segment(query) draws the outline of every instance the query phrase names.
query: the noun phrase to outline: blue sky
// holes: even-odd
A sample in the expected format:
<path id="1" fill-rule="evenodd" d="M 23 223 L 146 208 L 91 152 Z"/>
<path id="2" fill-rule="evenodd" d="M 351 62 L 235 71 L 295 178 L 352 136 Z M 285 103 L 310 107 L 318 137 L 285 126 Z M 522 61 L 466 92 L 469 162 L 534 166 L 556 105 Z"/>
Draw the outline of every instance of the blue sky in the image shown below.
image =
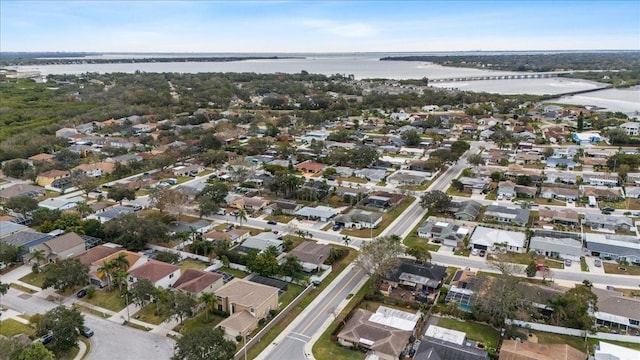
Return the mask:
<path id="1" fill-rule="evenodd" d="M 640 0 L 616 1 L 419 1 L 208 1 L 27 1 L 1 0 L 0 5 L 0 51 L 164 52 L 315 52 L 533 50 L 640 49 Z"/>

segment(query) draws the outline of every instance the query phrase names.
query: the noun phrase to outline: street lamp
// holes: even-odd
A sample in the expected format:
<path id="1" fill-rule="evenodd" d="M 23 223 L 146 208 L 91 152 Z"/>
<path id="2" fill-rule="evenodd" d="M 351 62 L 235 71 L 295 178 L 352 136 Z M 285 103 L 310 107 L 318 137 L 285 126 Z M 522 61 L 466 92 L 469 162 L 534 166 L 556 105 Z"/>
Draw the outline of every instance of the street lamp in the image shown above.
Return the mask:
<path id="1" fill-rule="evenodd" d="M 244 356 L 245 360 L 247 360 L 247 338 L 248 336 L 250 341 L 250 337 L 245 333 L 243 337 L 244 341 Z"/>

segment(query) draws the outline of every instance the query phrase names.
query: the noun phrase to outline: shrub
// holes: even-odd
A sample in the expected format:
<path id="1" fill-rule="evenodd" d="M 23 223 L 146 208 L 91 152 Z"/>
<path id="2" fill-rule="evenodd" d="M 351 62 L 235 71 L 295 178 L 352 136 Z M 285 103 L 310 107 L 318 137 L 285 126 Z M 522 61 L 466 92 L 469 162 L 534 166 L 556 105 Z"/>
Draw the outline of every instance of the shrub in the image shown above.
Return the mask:
<path id="1" fill-rule="evenodd" d="M 95 288 L 93 287 L 88 287 L 86 290 L 86 295 L 88 299 L 92 299 L 94 297 L 95 293 Z"/>

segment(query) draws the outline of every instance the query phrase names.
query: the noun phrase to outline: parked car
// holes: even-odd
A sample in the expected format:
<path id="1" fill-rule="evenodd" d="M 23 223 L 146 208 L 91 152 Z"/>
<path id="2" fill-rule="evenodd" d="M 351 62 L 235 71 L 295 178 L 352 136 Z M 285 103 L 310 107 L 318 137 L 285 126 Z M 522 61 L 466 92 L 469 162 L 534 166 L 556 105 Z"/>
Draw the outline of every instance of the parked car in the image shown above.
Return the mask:
<path id="1" fill-rule="evenodd" d="M 76 295 L 78 299 L 79 298 L 82 298 L 87 295 L 87 291 L 86 288 L 82 288 L 84 289 L 79 290 Z"/>
<path id="2" fill-rule="evenodd" d="M 480 252 L 476 249 L 473 249 L 471 253 L 472 255 L 477 256 L 479 253 Z"/>
<path id="3" fill-rule="evenodd" d="M 82 326 L 78 328 L 79 333 L 83 336 L 87 338 L 89 338 L 94 335 L 94 332 L 89 327 L 85 326 Z"/>
<path id="4" fill-rule="evenodd" d="M 277 225 L 277 222 L 273 220 L 269 220 L 268 222 L 267 220 L 267 224 L 272 225 Z"/>
<path id="5" fill-rule="evenodd" d="M 339 224 L 335 224 L 332 226 L 332 230 L 334 231 L 338 231 L 340 230 L 342 226 Z"/>
<path id="6" fill-rule="evenodd" d="M 601 267 L 602 265 L 602 263 L 600 259 L 595 259 L 594 261 L 594 265 L 597 267 Z"/>
<path id="7" fill-rule="evenodd" d="M 615 210 L 615 208 L 611 207 L 604 207 L 600 209 L 603 211 L 601 212 L 614 212 Z"/>
<path id="8" fill-rule="evenodd" d="M 571 266 L 572 262 L 573 261 L 569 259 L 565 259 L 564 262 L 564 263 L 566 267 Z"/>
<path id="9" fill-rule="evenodd" d="M 51 332 L 48 333 L 42 336 L 38 339 L 39 342 L 43 344 L 46 344 L 52 341 L 53 339 L 53 333 Z"/>
<path id="10" fill-rule="evenodd" d="M 480 250 L 479 252 L 479 256 L 482 257 L 484 257 L 486 255 L 486 251 L 484 250 Z"/>

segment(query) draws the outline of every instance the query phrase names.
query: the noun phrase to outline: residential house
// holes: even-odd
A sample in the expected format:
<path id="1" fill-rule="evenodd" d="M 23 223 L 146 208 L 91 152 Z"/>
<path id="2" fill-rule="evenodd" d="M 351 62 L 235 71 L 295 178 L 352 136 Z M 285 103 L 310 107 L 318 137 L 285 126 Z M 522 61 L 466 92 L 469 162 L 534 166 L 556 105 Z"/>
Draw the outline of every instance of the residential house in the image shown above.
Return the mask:
<path id="1" fill-rule="evenodd" d="M 289 252 L 289 255 L 296 257 L 300 262 L 306 272 L 313 272 L 319 269 L 325 260 L 327 260 L 331 252 L 331 247 L 327 245 L 321 244 L 311 241 L 305 241 Z"/>
<path id="2" fill-rule="evenodd" d="M 36 183 L 40 186 L 46 187 L 47 186 L 54 186 L 54 182 L 57 180 L 60 180 L 68 178 L 68 171 L 57 170 L 55 169 L 53 170 L 46 171 L 39 174 L 36 179 Z"/>
<path id="3" fill-rule="evenodd" d="M 545 174 L 546 179 L 544 179 L 544 183 L 552 184 L 556 183 L 569 184 L 577 184 L 577 177 L 576 173 L 570 172 L 549 172 Z"/>
<path id="4" fill-rule="evenodd" d="M 632 350 L 631 348 L 612 344 L 603 341 L 599 341 L 599 343 L 595 350 L 595 354 L 594 359 L 599 360 L 635 359 L 640 358 L 640 351 L 636 350 Z"/>
<path id="5" fill-rule="evenodd" d="M 194 176 L 199 173 L 203 171 L 204 171 L 205 167 L 201 165 L 195 164 L 189 164 L 191 165 L 173 167 L 175 168 L 171 169 L 172 173 L 173 171 L 174 176 L 184 176 L 182 177 L 190 176 Z"/>
<path id="6" fill-rule="evenodd" d="M 170 235 L 174 235 L 178 233 L 183 233 L 187 232 L 190 233 L 203 234 L 211 229 L 213 225 L 211 221 L 201 219 L 191 222 L 176 221 L 172 221 L 168 226 L 168 232 Z"/>
<path id="7" fill-rule="evenodd" d="M 87 177 L 99 177 L 110 174 L 115 168 L 115 164 L 106 162 L 98 162 L 100 163 L 88 164 L 82 164 L 77 166 L 72 169 L 73 172 L 79 172 L 83 175 Z"/>
<path id="8" fill-rule="evenodd" d="M 276 215 L 280 214 L 289 215 L 294 215 L 296 211 L 300 209 L 302 206 L 293 201 L 279 200 L 274 200 L 268 205 L 263 209 L 264 213 L 268 215 Z"/>
<path id="9" fill-rule="evenodd" d="M 605 187 L 601 187 L 583 186 L 583 196 L 587 197 L 589 196 L 593 196 L 600 201 L 618 201 L 623 199 L 622 190 L 618 187 L 613 188 Z"/>
<path id="10" fill-rule="evenodd" d="M 404 198 L 401 194 L 385 192 L 383 191 L 375 191 L 365 198 L 362 202 L 363 205 L 369 207 L 373 208 L 386 209 L 394 206 L 400 203 Z"/>
<path id="11" fill-rule="evenodd" d="M 543 175 L 541 170 L 535 169 L 525 168 L 519 165 L 512 164 L 508 166 L 508 169 L 505 173 L 506 176 L 511 179 L 514 180 L 521 176 L 528 176 L 534 183 L 538 183 L 544 180 L 545 175 Z"/>
<path id="12" fill-rule="evenodd" d="M 541 161 L 543 159 L 543 155 L 530 153 L 519 153 L 515 155 L 515 163 L 519 165 L 534 164 L 537 162 Z"/>
<path id="13" fill-rule="evenodd" d="M 603 141 L 602 140 L 601 136 L 597 133 L 591 132 L 587 132 L 579 133 L 575 132 L 572 136 L 573 141 L 580 145 L 597 143 L 601 141 Z"/>
<path id="14" fill-rule="evenodd" d="M 470 244 L 473 249 L 492 251 L 499 249 L 513 252 L 522 253 L 526 252 L 525 244 L 526 236 L 524 232 L 509 231 L 485 227 L 481 226 L 477 226 L 472 235 L 470 240 Z"/>
<path id="15" fill-rule="evenodd" d="M 598 257 L 602 259 L 625 260 L 632 264 L 640 265 L 640 240 L 635 236 L 631 236 L 607 234 L 603 234 L 585 233 L 585 247 L 588 251 L 588 255 Z"/>
<path id="16" fill-rule="evenodd" d="M 94 218 L 98 220 L 102 223 L 104 223 L 108 221 L 116 218 L 122 215 L 131 213 L 135 211 L 133 207 L 119 206 L 114 206 L 107 210 L 102 211 L 102 212 L 90 215 L 88 218 Z"/>
<path id="17" fill-rule="evenodd" d="M 35 164 L 50 163 L 55 161 L 55 155 L 46 153 L 40 153 L 27 158 L 30 160 Z"/>
<path id="18" fill-rule="evenodd" d="M 471 229 L 453 223 L 428 219 L 418 229 L 417 233 L 420 238 L 427 238 L 434 242 L 441 243 L 446 246 L 457 248 L 463 247 L 464 238 L 470 234 Z"/>
<path id="19" fill-rule="evenodd" d="M 45 195 L 45 189 L 41 187 L 27 184 L 15 184 L 0 190 L 0 202 L 4 202 L 13 197 L 20 196 L 38 197 Z"/>
<path id="20" fill-rule="evenodd" d="M 569 209 L 550 210 L 542 208 L 538 210 L 538 214 L 539 220 L 550 223 L 563 225 L 573 227 L 577 227 L 579 224 L 579 215 L 576 211 Z"/>
<path id="21" fill-rule="evenodd" d="M 445 299 L 445 303 L 454 302 L 458 304 L 458 308 L 464 311 L 471 312 L 473 308 L 473 303 L 472 305 L 474 291 L 476 291 L 483 288 L 481 282 L 480 285 L 477 276 L 476 278 L 476 273 L 468 270 L 457 270 L 452 279 L 449 290 Z"/>
<path id="22" fill-rule="evenodd" d="M 500 223 L 504 223 L 519 226 L 526 226 L 528 222 L 530 213 L 530 209 L 525 209 L 512 207 L 508 207 L 500 205 L 488 205 L 485 211 L 484 216 L 484 221 L 495 221 Z"/>
<path id="23" fill-rule="evenodd" d="M 103 249 L 108 246 L 98 246 L 90 249 L 79 257 L 80 261 L 89 267 L 90 282 L 98 284 L 103 288 L 106 284 L 106 274 L 99 270 L 104 264 L 112 261 L 121 256 L 125 257 L 129 265 L 128 270 L 131 271 L 148 262 L 148 258 L 142 254 L 129 251 L 120 248 L 116 248 L 116 251 Z M 96 259 L 97 255 L 109 254 L 107 255 Z M 88 264 L 87 262 L 91 260 L 94 260 Z"/>
<path id="24" fill-rule="evenodd" d="M 463 191 L 467 193 L 479 194 L 488 189 L 491 183 L 491 179 L 488 177 L 481 177 L 477 178 L 471 177 L 466 177 L 462 176 L 458 180 L 463 186 Z"/>
<path id="25" fill-rule="evenodd" d="M 226 241 L 230 243 L 239 243 L 249 238 L 250 236 L 250 231 L 241 229 L 235 229 L 228 231 L 224 232 L 218 231 L 210 231 L 204 234 L 203 233 L 203 238 L 210 241 L 217 242 Z"/>
<path id="26" fill-rule="evenodd" d="M 173 285 L 174 289 L 191 293 L 197 298 L 204 293 L 213 293 L 224 285 L 223 276 L 219 274 L 195 269 L 185 269 L 178 279 Z"/>
<path id="27" fill-rule="evenodd" d="M 112 157 L 105 159 L 105 162 L 110 163 L 118 163 L 127 164 L 133 162 L 141 161 L 144 159 L 143 156 L 136 154 L 123 154 L 123 155 Z"/>
<path id="28" fill-rule="evenodd" d="M 383 276 L 383 282 L 389 285 L 389 293 L 394 288 L 399 287 L 426 294 L 434 291 L 440 287 L 446 275 L 446 267 L 429 263 L 427 264 L 419 264 L 410 259 L 401 258 L 398 266 L 390 271 L 387 275 Z"/>
<path id="29" fill-rule="evenodd" d="M 634 187 L 626 187 L 625 190 L 625 198 L 627 198 L 640 199 L 640 186 L 636 186 Z"/>
<path id="30" fill-rule="evenodd" d="M 553 237 L 549 236 L 534 236 L 530 239 L 529 248 L 530 251 L 534 251 L 541 255 L 553 258 L 557 258 L 568 259 L 578 261 L 583 254 L 582 243 L 577 234 L 574 236 L 562 236 L 562 233 L 557 233 L 557 235 Z"/>
<path id="31" fill-rule="evenodd" d="M 250 249 L 255 249 L 262 253 L 265 250 L 270 247 L 275 247 L 279 253 L 280 252 L 284 251 L 284 243 L 279 239 L 278 235 L 271 232 L 262 232 L 255 236 L 249 237 L 243 242 L 241 246 L 248 251 Z"/>
<path id="32" fill-rule="evenodd" d="M 636 137 L 640 135 L 640 122 L 628 122 L 618 126 L 628 134 L 626 135 L 632 136 L 636 136 Z"/>
<path id="33" fill-rule="evenodd" d="M 358 209 L 353 209 L 346 214 L 341 214 L 333 218 L 333 224 L 340 225 L 346 228 L 352 228 L 361 229 L 365 228 L 370 229 L 377 227 L 383 219 L 383 214 L 378 212 L 369 211 Z"/>
<path id="34" fill-rule="evenodd" d="M 594 169 L 602 169 L 606 167 L 607 165 L 607 158 L 582 157 L 580 160 L 585 167 L 590 166 Z"/>
<path id="35" fill-rule="evenodd" d="M 617 176 L 601 174 L 583 174 L 583 183 L 588 184 L 594 186 L 605 186 L 612 187 L 618 185 L 618 178 Z"/>
<path id="36" fill-rule="evenodd" d="M 587 359 L 587 354 L 576 349 L 566 344 L 540 344 L 536 342 L 529 341 L 513 340 L 506 339 L 502 343 L 500 350 L 499 360 L 583 360 Z"/>
<path id="37" fill-rule="evenodd" d="M 536 195 L 539 188 L 535 187 L 524 186 L 520 185 L 515 185 L 514 189 L 516 193 L 516 197 L 521 198 L 535 198 Z"/>
<path id="38" fill-rule="evenodd" d="M 310 131 L 305 134 L 301 139 L 304 143 L 309 144 L 314 140 L 317 141 L 326 141 L 329 136 L 331 133 L 327 131 Z"/>
<path id="39" fill-rule="evenodd" d="M 551 157 L 546 159 L 546 167 L 549 168 L 563 168 L 565 169 L 572 170 L 579 165 L 579 164 L 572 160 L 573 159 L 568 159 L 555 157 Z"/>
<path id="40" fill-rule="evenodd" d="M 597 303 L 598 311 L 593 314 L 596 319 L 596 325 L 627 331 L 631 329 L 640 330 L 640 299 L 633 297 L 626 297 L 620 292 L 596 288 L 592 291 L 597 295 L 598 299 Z"/>
<path id="41" fill-rule="evenodd" d="M 237 336 L 247 336 L 258 327 L 259 320 L 270 316 L 270 312 L 278 310 L 279 296 L 279 289 L 274 287 L 256 283 L 243 279 L 236 278 L 215 291 L 218 310 L 227 312 L 231 315 L 221 322 L 218 326 L 223 329 L 227 338 L 235 341 Z"/>
<path id="42" fill-rule="evenodd" d="M 255 212 L 263 210 L 269 203 L 269 201 L 265 199 L 257 197 L 251 197 L 231 195 L 228 198 L 227 202 L 230 208 L 241 209 L 251 212 Z"/>
<path id="43" fill-rule="evenodd" d="M 303 162 L 295 165 L 294 168 L 306 174 L 314 174 L 321 173 L 325 167 L 325 165 L 321 163 L 316 162 L 309 160 L 307 160 Z"/>
<path id="44" fill-rule="evenodd" d="M 46 208 L 52 210 L 58 210 L 62 211 L 72 209 L 76 207 L 78 203 L 85 200 L 84 198 L 80 197 L 78 198 L 69 199 L 61 198 L 49 198 L 42 201 L 38 203 L 38 207 L 42 208 Z"/>
<path id="45" fill-rule="evenodd" d="M 428 180 L 432 177 L 432 173 L 428 172 L 408 170 L 399 170 L 387 177 L 387 183 L 398 186 L 405 185 L 420 185 Z"/>
<path id="46" fill-rule="evenodd" d="M 502 196 L 506 198 L 507 199 L 515 198 L 516 196 L 515 186 L 516 186 L 514 182 L 507 180 L 509 181 L 502 181 L 498 183 L 498 193 L 497 191 L 498 196 Z"/>
<path id="47" fill-rule="evenodd" d="M 155 287 L 159 287 L 167 289 L 171 288 L 180 277 L 181 273 L 180 267 L 172 264 L 154 260 L 149 260 L 149 261 L 129 271 L 127 281 L 129 286 L 133 285 L 137 282 L 144 279 L 149 280 Z"/>
<path id="48" fill-rule="evenodd" d="M 460 220 L 471 221 L 475 221 L 479 214 L 482 206 L 479 202 L 472 200 L 457 202 L 452 202 L 446 210 L 449 213 L 454 215 L 456 219 Z"/>
<path id="49" fill-rule="evenodd" d="M 74 128 L 61 128 L 55 132 L 56 137 L 63 138 L 67 138 L 72 136 L 78 134 L 78 131 Z"/>
<path id="50" fill-rule="evenodd" d="M 35 246 L 31 247 L 29 255 L 24 255 L 23 260 L 28 263 L 30 262 L 34 262 L 33 256 L 29 256 L 35 251 L 40 250 L 44 252 L 45 260 L 47 262 L 56 262 L 80 255 L 85 252 L 85 240 L 77 234 L 73 232 L 70 232 L 63 235 L 55 237 L 49 240 L 43 242 Z"/>
<path id="51" fill-rule="evenodd" d="M 415 327 L 420 317 L 419 315 L 403 311 L 380 306 L 375 313 L 362 309 L 357 309 L 353 312 L 351 317 L 337 335 L 338 341 L 342 346 L 351 347 L 364 348 L 381 360 L 394 360 L 398 359 L 414 334 Z"/>
<path id="52" fill-rule="evenodd" d="M 585 226 L 589 226 L 594 230 L 602 230 L 605 232 L 630 231 L 633 226 L 633 222 L 630 218 L 623 216 L 616 216 L 603 214 L 591 213 L 586 213 L 584 218 L 582 222 Z"/>
<path id="53" fill-rule="evenodd" d="M 487 350 L 477 347 L 475 342 L 466 339 L 466 333 L 433 325 L 429 325 L 412 360 L 488 360 L 489 358 Z"/>
<path id="54" fill-rule="evenodd" d="M 320 206 L 312 207 L 306 206 L 296 211 L 295 214 L 296 216 L 304 218 L 311 220 L 318 220 L 322 222 L 327 222 L 339 213 L 337 209 L 325 206 Z"/>
<path id="55" fill-rule="evenodd" d="M 0 222 L 0 227 L 5 227 L 0 231 L 0 235 L 7 234 L 1 237 L 1 241 L 7 244 L 23 248 L 25 252 L 30 252 L 32 248 L 40 244 L 53 238 L 55 236 L 35 231 L 28 228 L 23 230 L 23 225 L 2 221 L 4 222 Z"/>
<path id="56" fill-rule="evenodd" d="M 579 197 L 579 193 L 578 189 L 559 187 L 542 187 L 540 194 L 540 198 L 551 199 L 555 199 L 563 201 L 569 200 L 576 201 Z"/>

